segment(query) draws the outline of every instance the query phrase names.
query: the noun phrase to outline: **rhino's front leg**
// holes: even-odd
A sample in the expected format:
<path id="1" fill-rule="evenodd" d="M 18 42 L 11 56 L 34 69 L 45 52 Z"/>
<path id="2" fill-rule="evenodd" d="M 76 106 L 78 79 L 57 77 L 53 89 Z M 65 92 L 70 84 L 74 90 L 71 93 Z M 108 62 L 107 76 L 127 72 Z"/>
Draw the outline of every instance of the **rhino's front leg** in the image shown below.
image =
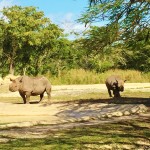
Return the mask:
<path id="1" fill-rule="evenodd" d="M 40 94 L 40 99 L 39 104 L 43 99 L 44 93 Z"/>
<path id="2" fill-rule="evenodd" d="M 109 96 L 112 97 L 111 90 L 108 89 Z"/>
<path id="3" fill-rule="evenodd" d="M 32 92 L 26 92 L 26 104 L 29 104 L 31 93 Z"/>
<path id="4" fill-rule="evenodd" d="M 24 104 L 26 103 L 26 99 L 25 94 L 24 94 L 21 92 L 19 92 L 19 93 L 23 100 Z"/>
<path id="5" fill-rule="evenodd" d="M 121 97 L 119 91 L 118 90 L 114 90 L 113 95 L 114 93 L 114 97 Z"/>
<path id="6" fill-rule="evenodd" d="M 48 96 L 48 103 L 51 103 L 51 93 L 49 93 Z"/>
<path id="7" fill-rule="evenodd" d="M 48 96 L 48 103 L 51 104 L 51 86 L 49 86 L 46 88 L 46 92 Z"/>

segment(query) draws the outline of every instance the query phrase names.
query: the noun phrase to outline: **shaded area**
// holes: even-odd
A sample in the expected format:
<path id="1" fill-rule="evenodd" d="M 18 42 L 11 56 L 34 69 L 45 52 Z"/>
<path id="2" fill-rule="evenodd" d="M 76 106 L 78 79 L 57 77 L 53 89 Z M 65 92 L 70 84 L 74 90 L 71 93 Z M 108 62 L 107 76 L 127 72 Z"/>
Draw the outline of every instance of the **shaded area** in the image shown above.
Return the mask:
<path id="1" fill-rule="evenodd" d="M 132 121 L 134 120 L 126 121 L 119 121 L 119 122 L 103 124 L 90 126 L 76 127 L 69 129 L 70 130 L 59 129 L 59 131 L 53 131 L 49 129 L 49 126 L 43 126 L 27 128 L 17 129 L 19 128 L 13 128 L 9 130 L 14 130 L 19 132 L 26 133 L 26 131 L 32 132 L 35 131 L 40 135 L 42 134 L 46 134 L 46 138 L 34 138 L 34 140 L 31 138 L 27 139 L 23 138 L 23 139 L 18 138 L 14 140 L 13 138 L 5 136 L 5 138 L 9 138 L 9 142 L 0 144 L 0 149 L 6 150 L 7 149 L 16 149 L 20 150 L 25 148 L 29 150 L 34 148 L 35 150 L 48 149 L 90 149 L 94 150 L 105 149 L 139 149 L 149 149 L 150 147 L 150 120 L 143 118 L 139 118 L 139 119 Z M 41 130 L 42 128 L 46 129 L 42 131 Z M 4 137 L 0 135 L 0 137 Z"/>
<path id="2" fill-rule="evenodd" d="M 54 104 L 57 103 L 65 103 L 69 104 L 74 103 L 82 104 L 87 103 L 100 103 L 115 104 L 143 104 L 149 107 L 150 107 L 150 98 L 132 97 L 123 97 L 119 98 L 102 98 L 96 99 L 92 98 L 88 99 L 79 99 L 72 101 L 72 100 L 57 102 L 53 102 Z"/>

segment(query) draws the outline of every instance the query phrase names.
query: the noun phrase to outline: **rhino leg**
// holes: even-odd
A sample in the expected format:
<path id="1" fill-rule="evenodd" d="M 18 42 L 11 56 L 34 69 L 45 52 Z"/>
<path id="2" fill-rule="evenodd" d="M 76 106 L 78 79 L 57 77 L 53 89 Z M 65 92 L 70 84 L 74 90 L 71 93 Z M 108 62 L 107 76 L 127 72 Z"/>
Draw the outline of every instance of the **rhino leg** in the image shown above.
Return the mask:
<path id="1" fill-rule="evenodd" d="M 41 95 L 40 93 L 40 99 L 39 103 L 42 101 L 44 94 L 43 92 Z"/>
<path id="2" fill-rule="evenodd" d="M 121 97 L 120 93 L 118 92 L 116 95 L 116 97 Z"/>
<path id="3" fill-rule="evenodd" d="M 49 85 L 46 89 L 46 92 L 48 96 L 48 103 L 51 103 L 50 98 L 51 100 L 51 87 Z"/>
<path id="4" fill-rule="evenodd" d="M 31 93 L 32 92 L 26 92 L 26 104 L 29 104 Z"/>
<path id="5" fill-rule="evenodd" d="M 19 93 L 23 100 L 24 104 L 26 103 L 26 98 L 24 94 L 20 92 Z"/>
<path id="6" fill-rule="evenodd" d="M 113 91 L 114 97 L 121 97 L 119 91 L 118 90 L 114 91 L 116 90 Z"/>
<path id="7" fill-rule="evenodd" d="M 109 96 L 112 97 L 111 90 L 108 89 Z"/>

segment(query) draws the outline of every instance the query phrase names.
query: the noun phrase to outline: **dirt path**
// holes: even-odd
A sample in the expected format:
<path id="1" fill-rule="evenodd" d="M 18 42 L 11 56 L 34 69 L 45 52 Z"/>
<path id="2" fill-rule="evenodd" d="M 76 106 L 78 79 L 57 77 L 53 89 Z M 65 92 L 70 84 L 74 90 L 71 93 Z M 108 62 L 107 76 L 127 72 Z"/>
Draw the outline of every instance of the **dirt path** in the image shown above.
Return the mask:
<path id="1" fill-rule="evenodd" d="M 40 104 L 31 104 L 33 105 L 27 104 L 28 105 L 20 104 L 0 103 L 0 117 L 1 115 L 0 123 L 22 122 L 25 121 L 40 121 L 57 122 L 59 119 L 59 117 L 55 115 L 66 110 L 72 110 L 78 108 L 78 111 L 83 111 L 87 107 L 81 107 L 80 105 L 76 104 L 66 104 L 58 103 L 50 105 Z M 53 86 L 52 97 L 58 95 L 80 95 L 81 93 L 100 92 L 107 92 L 106 88 L 104 84 L 95 84 L 91 85 L 67 85 L 57 86 Z M 133 91 L 139 91 L 150 92 L 150 83 L 126 83 L 125 88 L 127 90 L 132 92 Z M 8 91 L 6 91 L 2 93 L 0 93 L 0 97 L 20 97 L 18 93 L 18 92 L 13 93 Z M 99 103 L 94 106 L 93 105 L 89 104 L 88 106 L 90 114 L 92 110 L 92 105 L 93 107 L 93 111 L 97 105 L 99 110 L 102 106 L 107 105 L 103 103 Z M 88 115 L 88 112 L 85 113 Z"/>
<path id="2" fill-rule="evenodd" d="M 54 103 L 50 105 L 44 104 L 25 104 L 27 105 L 22 104 L 0 103 L 0 128 L 19 127 L 27 127 L 40 124 L 47 124 L 52 127 L 50 128 L 55 130 L 63 127 L 66 128 L 83 124 L 89 124 L 100 123 L 110 121 L 114 121 L 120 119 L 130 119 L 134 117 L 132 116 L 139 117 L 139 112 L 142 116 L 144 112 L 148 111 L 144 116 L 150 118 L 150 114 L 147 107 L 142 104 L 132 104 L 128 103 L 123 105 L 121 104 L 122 103 L 118 104 L 99 101 L 96 102 L 86 102 L 82 103 L 78 102 L 62 103 Z M 73 85 L 53 86 L 52 97 L 56 95 L 80 95 L 81 93 L 100 92 L 107 92 L 106 88 L 104 84 L 96 84 L 94 85 Z M 125 89 L 129 91 L 139 91 L 150 92 L 150 83 L 126 83 Z M 12 93 L 8 91 L 0 92 L 0 97 L 17 97 L 19 96 L 18 92 Z M 148 97 L 146 101 L 150 100 Z M 3 129 L 0 133 L 4 131 Z"/>
<path id="3" fill-rule="evenodd" d="M 59 95 L 71 95 L 69 94 L 73 95 L 77 95 L 81 93 L 99 92 L 107 92 L 107 90 L 105 84 L 92 84 L 88 85 L 70 85 L 52 86 L 52 96 Z M 125 86 L 125 90 L 132 92 L 137 91 L 146 92 L 150 92 L 150 83 L 126 83 Z M 12 93 L 14 92 L 9 92 L 8 87 L 8 85 L 3 85 L 0 87 L 4 87 L 8 90 L 5 90 L 5 92 L 0 92 L 0 97 L 20 97 L 19 93 L 18 92 Z"/>

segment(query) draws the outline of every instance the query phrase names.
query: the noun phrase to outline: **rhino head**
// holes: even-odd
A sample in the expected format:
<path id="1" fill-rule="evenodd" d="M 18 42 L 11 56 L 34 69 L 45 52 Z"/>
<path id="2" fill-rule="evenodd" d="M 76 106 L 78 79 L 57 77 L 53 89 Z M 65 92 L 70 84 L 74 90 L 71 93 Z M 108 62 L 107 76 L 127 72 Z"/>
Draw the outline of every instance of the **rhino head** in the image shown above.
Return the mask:
<path id="1" fill-rule="evenodd" d="M 125 80 L 116 80 L 116 87 L 118 90 L 119 91 L 123 92 L 124 90 L 124 83 L 127 81 Z"/>
<path id="2" fill-rule="evenodd" d="M 19 89 L 20 84 L 22 81 L 22 77 L 19 77 L 15 79 L 10 78 L 11 83 L 12 82 L 9 86 L 9 91 L 14 92 L 18 91 Z"/>

